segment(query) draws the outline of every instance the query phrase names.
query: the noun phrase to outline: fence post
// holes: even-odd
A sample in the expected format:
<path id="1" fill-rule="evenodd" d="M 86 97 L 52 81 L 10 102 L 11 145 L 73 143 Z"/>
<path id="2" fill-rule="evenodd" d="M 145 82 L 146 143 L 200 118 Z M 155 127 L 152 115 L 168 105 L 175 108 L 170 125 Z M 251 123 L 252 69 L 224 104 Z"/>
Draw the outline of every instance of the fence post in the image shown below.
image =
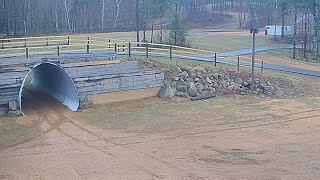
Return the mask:
<path id="1" fill-rule="evenodd" d="M 27 39 L 24 39 L 25 43 L 25 45 L 23 46 L 27 47 Z"/>
<path id="2" fill-rule="evenodd" d="M 29 51 L 27 47 L 26 50 L 26 58 L 29 58 Z"/>
<path id="3" fill-rule="evenodd" d="M 237 64 L 237 71 L 240 71 L 240 57 L 238 57 Z"/>
<path id="4" fill-rule="evenodd" d="M 147 42 L 146 45 L 146 57 L 149 58 L 149 46 Z"/>
<path id="5" fill-rule="evenodd" d="M 70 45 L 70 36 L 68 36 L 67 39 L 67 45 Z"/>
<path id="6" fill-rule="evenodd" d="M 117 43 L 113 44 L 115 45 L 114 49 L 115 47 L 114 51 L 117 52 Z"/>
<path id="7" fill-rule="evenodd" d="M 261 64 L 261 74 L 263 74 L 264 65 L 264 61 L 262 61 Z"/>
<path id="8" fill-rule="evenodd" d="M 47 40 L 46 45 L 47 46 L 49 46 L 49 42 L 47 41 L 50 39 L 46 38 L 46 42 Z"/>
<path id="9" fill-rule="evenodd" d="M 131 58 L 131 42 L 128 43 L 128 48 L 129 58 Z"/>
<path id="10" fill-rule="evenodd" d="M 61 47 L 57 46 L 57 56 L 60 56 L 60 48 Z"/>
<path id="11" fill-rule="evenodd" d="M 5 41 L 1 40 L 1 49 L 4 49 L 4 42 Z"/>
<path id="12" fill-rule="evenodd" d="M 111 40 L 109 38 L 108 43 L 108 49 L 110 52 L 111 48 Z"/>
<path id="13" fill-rule="evenodd" d="M 90 39 L 91 38 L 87 37 L 87 54 L 91 53 L 90 52 Z"/>
<path id="14" fill-rule="evenodd" d="M 172 46 L 171 45 L 169 51 L 170 61 L 172 58 Z"/>
<path id="15" fill-rule="evenodd" d="M 214 59 L 215 63 L 215 67 L 217 67 L 217 53 L 215 53 Z"/>

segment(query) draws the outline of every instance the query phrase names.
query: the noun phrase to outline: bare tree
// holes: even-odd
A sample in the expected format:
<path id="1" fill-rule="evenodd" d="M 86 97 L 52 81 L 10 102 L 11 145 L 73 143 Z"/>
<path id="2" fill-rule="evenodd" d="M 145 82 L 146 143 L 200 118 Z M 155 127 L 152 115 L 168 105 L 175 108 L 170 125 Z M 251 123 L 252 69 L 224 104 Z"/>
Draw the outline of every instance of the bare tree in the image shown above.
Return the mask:
<path id="1" fill-rule="evenodd" d="M 118 19 L 119 15 L 120 8 L 121 2 L 121 0 L 116 0 L 116 14 L 114 24 L 114 29 L 116 29 Z"/>
<path id="2" fill-rule="evenodd" d="M 66 15 L 66 20 L 67 26 L 69 30 L 69 32 L 73 33 L 71 32 L 73 32 L 72 30 L 71 19 L 70 15 L 70 11 L 72 7 L 72 0 L 64 0 L 64 4 Z"/>

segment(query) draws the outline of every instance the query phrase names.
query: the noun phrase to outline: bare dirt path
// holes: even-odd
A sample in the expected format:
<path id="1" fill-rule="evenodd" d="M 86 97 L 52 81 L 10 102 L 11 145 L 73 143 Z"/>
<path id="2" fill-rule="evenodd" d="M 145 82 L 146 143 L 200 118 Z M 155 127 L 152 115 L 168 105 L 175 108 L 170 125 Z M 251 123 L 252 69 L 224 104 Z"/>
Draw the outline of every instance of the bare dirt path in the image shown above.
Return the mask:
<path id="1" fill-rule="evenodd" d="M 263 116 L 249 112 L 243 112 L 241 121 L 232 123 L 212 120 L 211 124 L 201 124 L 202 118 L 205 122 L 206 113 L 197 119 L 188 114 L 162 114 L 173 120 L 182 116 L 195 119 L 193 124 L 180 124 L 183 128 L 171 132 L 147 133 L 137 133 L 125 131 L 118 129 L 106 129 L 90 125 L 78 120 L 75 115 L 54 100 L 34 91 L 24 97 L 30 101 L 24 105 L 27 116 L 26 121 L 34 120 L 39 122 L 43 133 L 26 141 L 0 150 L 0 179 L 250 179 L 317 179 L 320 175 L 320 159 L 318 155 L 320 151 L 320 109 L 307 109 L 294 101 L 270 100 L 262 104 L 271 107 L 266 114 L 273 112 L 272 116 Z"/>

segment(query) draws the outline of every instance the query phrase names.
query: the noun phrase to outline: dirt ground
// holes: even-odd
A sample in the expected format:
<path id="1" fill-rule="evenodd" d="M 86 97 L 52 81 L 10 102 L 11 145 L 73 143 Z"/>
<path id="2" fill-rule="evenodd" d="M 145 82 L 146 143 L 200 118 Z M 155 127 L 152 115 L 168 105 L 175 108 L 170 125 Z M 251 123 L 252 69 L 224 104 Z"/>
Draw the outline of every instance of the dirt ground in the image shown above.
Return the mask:
<path id="1" fill-rule="evenodd" d="M 164 100 L 153 98 L 99 106 L 77 113 L 71 112 L 54 100 L 36 91 L 32 91 L 24 96 L 24 111 L 28 117 L 16 119 L 20 124 L 38 123 L 39 129 L 38 135 L 28 138 L 24 141 L 10 144 L 0 147 L 0 179 L 173 179 L 317 179 L 320 175 L 320 133 L 320 97 L 309 97 L 282 99 L 271 99 L 247 97 L 220 98 L 213 100 L 193 102 L 181 99 Z"/>

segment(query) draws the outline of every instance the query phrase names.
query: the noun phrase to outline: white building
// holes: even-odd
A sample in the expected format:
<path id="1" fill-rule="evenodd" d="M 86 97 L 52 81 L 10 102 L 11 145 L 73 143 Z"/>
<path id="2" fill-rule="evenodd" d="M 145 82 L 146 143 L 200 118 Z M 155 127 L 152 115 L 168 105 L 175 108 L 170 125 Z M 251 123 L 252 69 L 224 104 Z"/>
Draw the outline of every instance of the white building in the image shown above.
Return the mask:
<path id="1" fill-rule="evenodd" d="M 275 35 L 280 36 L 282 32 L 282 26 L 266 26 L 266 35 Z M 294 26 L 284 26 L 284 35 L 293 35 L 294 33 Z"/>

